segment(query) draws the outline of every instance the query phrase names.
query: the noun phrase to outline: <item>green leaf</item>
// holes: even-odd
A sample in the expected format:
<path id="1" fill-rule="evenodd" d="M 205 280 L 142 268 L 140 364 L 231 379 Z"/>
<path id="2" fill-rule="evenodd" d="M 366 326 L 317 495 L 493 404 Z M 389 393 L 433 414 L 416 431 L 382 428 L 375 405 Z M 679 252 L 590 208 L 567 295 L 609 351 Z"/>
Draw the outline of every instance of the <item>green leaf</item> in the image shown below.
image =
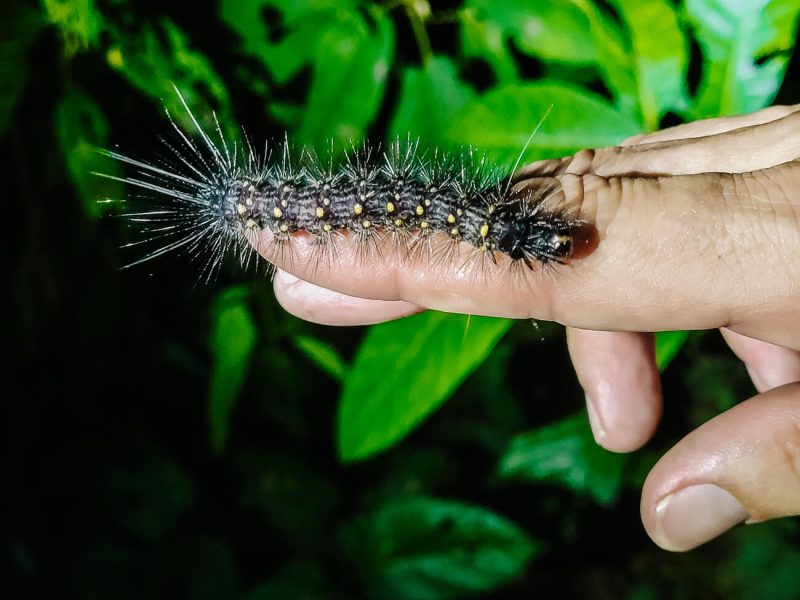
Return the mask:
<path id="1" fill-rule="evenodd" d="M 104 27 L 102 16 L 94 5 L 94 0 L 43 0 L 46 20 L 60 29 L 65 45 L 65 54 L 69 57 L 95 46 Z"/>
<path id="2" fill-rule="evenodd" d="M 59 143 L 66 166 L 74 187 L 82 201 L 85 213 L 91 218 L 99 217 L 102 213 L 102 209 L 107 201 L 124 197 L 122 186 L 118 181 L 94 175 L 97 171 L 112 176 L 119 176 L 119 164 L 115 161 L 110 161 L 98 153 L 97 148 L 108 147 L 109 125 L 99 106 L 87 95 L 75 87 L 68 87 L 64 97 L 57 107 L 55 117 Z"/>
<path id="3" fill-rule="evenodd" d="M 595 63 L 597 56 L 590 32 L 589 18 L 576 6 L 559 0 L 540 0 L 533 2 L 526 0 L 511 0 L 498 3 L 491 0 L 467 0 L 461 16 L 461 40 L 465 56 L 483 58 L 491 64 L 501 82 L 507 83 L 516 78 L 517 70 L 508 43 L 510 39 L 520 51 L 546 60 L 567 63 L 574 65 L 590 65 Z"/>
<path id="4" fill-rule="evenodd" d="M 280 0 L 222 0 L 220 7 L 220 18 L 241 38 L 241 51 L 260 61 L 279 84 L 285 84 L 307 64 L 313 63 L 315 56 L 325 51 L 319 44 L 319 39 L 329 27 L 337 28 L 339 23 L 349 21 L 357 10 L 357 3 L 353 0 L 295 0 L 291 3 Z"/>
<path id="5" fill-rule="evenodd" d="M 0 11 L 0 136 L 2 136 L 9 124 L 15 107 L 27 84 L 29 71 L 27 57 L 28 49 L 40 31 L 42 25 L 39 16 L 24 4 L 8 3 Z"/>
<path id="6" fill-rule="evenodd" d="M 107 63 L 143 94 L 168 109 L 172 117 L 188 131 L 194 131 L 194 127 L 174 88 L 177 87 L 206 132 L 214 132 L 217 126 L 212 113 L 216 113 L 229 139 L 237 139 L 239 130 L 233 119 L 230 100 L 225 84 L 205 55 L 191 48 L 191 42 L 187 35 L 170 20 L 166 19 L 161 22 L 159 30 L 147 25 L 134 34 L 111 29 L 113 42 L 106 54 Z"/>
<path id="7" fill-rule="evenodd" d="M 685 77 L 688 64 L 688 41 L 679 24 L 675 8 L 666 0 L 612 0 L 626 24 L 631 41 L 631 60 L 637 84 L 639 107 L 647 130 L 657 130 L 661 117 L 668 111 L 686 111 L 687 105 Z"/>
<path id="8" fill-rule="evenodd" d="M 397 108 L 389 129 L 390 139 L 397 138 L 403 139 L 407 136 L 418 137 L 423 144 L 433 147 L 441 143 L 442 133 L 451 118 L 460 108 L 473 99 L 475 95 L 472 89 L 459 80 L 456 69 L 449 57 L 437 56 L 430 60 L 422 67 L 409 67 L 404 70 Z"/>
<path id="9" fill-rule="evenodd" d="M 456 502 L 424 497 L 411 497 L 392 501 L 369 515 L 362 517 L 345 530 L 345 543 L 352 558 L 365 574 L 372 597 L 421 600 L 460 597 L 472 593 L 489 591 L 521 575 L 527 564 L 539 550 L 536 544 L 513 523 L 483 507 Z"/>
<path id="10" fill-rule="evenodd" d="M 323 33 L 315 43 L 319 45 L 313 71 L 311 88 L 305 109 L 304 116 L 297 135 L 301 142 L 316 148 L 322 148 L 332 140 L 342 146 L 362 139 L 366 128 L 376 116 L 381 104 L 394 51 L 394 29 L 391 21 L 383 11 L 375 9 L 371 11 L 375 23 L 370 24 L 358 13 L 353 13 L 352 19 L 338 22 L 336 28 L 332 27 Z"/>
<path id="11" fill-rule="evenodd" d="M 323 371 L 338 381 L 343 381 L 349 371 L 349 367 L 336 349 L 331 345 L 326 342 L 310 336 L 299 335 L 294 337 L 293 342 L 296 348 L 302 353 L 314 364 Z"/>
<path id="12" fill-rule="evenodd" d="M 361 344 L 344 387 L 338 415 L 338 446 L 342 461 L 362 460 L 397 443 L 446 400 L 459 384 L 482 362 L 512 323 L 508 320 L 450 314 L 428 311 L 416 316 L 372 327 Z"/>
<path id="13" fill-rule="evenodd" d="M 610 505 L 615 501 L 622 487 L 624 467 L 627 461 L 626 456 L 609 452 L 597 445 L 591 432 L 585 413 L 581 413 L 538 429 L 515 436 L 499 462 L 499 474 L 503 479 L 554 482 L 570 489 L 579 494 L 586 494 L 602 505 Z"/>
<path id="14" fill-rule="evenodd" d="M 703 53 L 703 72 L 696 100 L 692 110 L 694 117 L 700 118 L 752 112 L 770 104 L 781 84 L 793 47 L 800 6 L 798 0 L 684 0 L 685 10 Z"/>
<path id="15" fill-rule="evenodd" d="M 655 352 L 656 364 L 660 372 L 664 371 L 678 353 L 688 339 L 689 335 L 689 331 L 668 331 L 666 332 L 658 332 L 655 336 Z"/>
<path id="16" fill-rule="evenodd" d="M 236 399 L 245 379 L 256 340 L 256 327 L 247 302 L 247 289 L 237 287 L 226 290 L 218 297 L 213 310 L 210 338 L 210 348 L 213 359 L 209 388 L 208 409 L 211 446 L 215 452 L 221 451 L 227 442 L 230 425 L 230 418 Z"/>
<path id="17" fill-rule="evenodd" d="M 386 12 L 375 5 L 362 10 L 355 2 L 337 2 L 305 0 L 289 3 L 272 0 L 249 0 L 243 3 L 226 0 L 221 5 L 221 18 L 242 38 L 242 50 L 259 61 L 279 84 L 286 84 L 306 66 L 311 68 L 311 83 L 306 103 L 296 122 L 283 124 L 298 130 L 296 137 L 302 143 L 321 150 L 332 140 L 340 146 L 362 139 L 366 128 L 376 117 L 383 97 L 394 52 L 394 27 Z M 268 23 L 263 16 L 264 9 L 270 9 L 280 23 Z M 274 117 L 292 116 L 292 112 L 282 105 Z"/>
<path id="18" fill-rule="evenodd" d="M 486 151 L 493 160 L 513 164 L 537 124 L 552 106 L 551 111 L 530 143 L 524 155 L 526 160 L 565 155 L 585 148 L 613 145 L 628 136 L 639 132 L 640 128 L 634 120 L 606 103 L 602 98 L 585 90 L 561 82 L 543 81 L 538 83 L 514 84 L 495 88 L 467 105 L 452 118 L 446 136 L 453 145 L 474 145 Z"/>
<path id="19" fill-rule="evenodd" d="M 573 5 L 581 9 L 589 22 L 592 41 L 598 56 L 597 63 L 601 77 L 614 96 L 616 105 L 621 109 L 639 119 L 641 114 L 638 104 L 638 91 L 634 69 L 632 62 L 630 44 L 613 19 L 603 13 L 592 0 L 567 0 Z"/>

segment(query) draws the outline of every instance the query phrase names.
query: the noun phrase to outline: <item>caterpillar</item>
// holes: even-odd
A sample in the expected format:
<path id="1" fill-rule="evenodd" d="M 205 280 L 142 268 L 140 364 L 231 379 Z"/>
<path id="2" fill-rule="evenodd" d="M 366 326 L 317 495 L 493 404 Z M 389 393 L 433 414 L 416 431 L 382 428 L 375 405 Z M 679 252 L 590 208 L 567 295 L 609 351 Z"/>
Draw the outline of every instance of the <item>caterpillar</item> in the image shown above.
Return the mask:
<path id="1" fill-rule="evenodd" d="M 97 173 L 157 195 L 147 198 L 147 210 L 126 212 L 123 216 L 140 227 L 144 237 L 128 245 L 153 244 L 155 249 L 126 266 L 133 266 L 170 252 L 184 252 L 193 257 L 206 256 L 202 269 L 207 280 L 212 277 L 226 254 L 233 253 L 247 266 L 257 248 L 277 262 L 285 264 L 293 238 L 310 235 L 320 250 L 333 247 L 337 238 L 351 235 L 365 253 L 387 243 L 403 257 L 453 257 L 464 243 L 495 266 L 501 257 L 532 270 L 549 265 L 565 264 L 590 252 L 596 242 L 595 228 L 548 201 L 558 193 L 556 180 L 543 178 L 540 186 L 516 186 L 512 175 L 506 175 L 471 148 L 452 154 L 420 152 L 418 141 L 397 139 L 384 150 L 365 144 L 345 152 L 343 161 L 322 160 L 307 150 L 294 157 L 288 138 L 257 151 L 246 135 L 244 146 L 227 143 L 215 115 L 217 142 L 203 129 L 179 92 L 179 96 L 196 131 L 196 136 L 182 129 L 168 113 L 176 141 L 165 141 L 171 160 L 141 161 L 112 150 L 100 150 L 103 154 L 136 169 L 136 174 L 123 177 Z M 272 243 L 266 251 L 261 241 L 265 232 Z"/>

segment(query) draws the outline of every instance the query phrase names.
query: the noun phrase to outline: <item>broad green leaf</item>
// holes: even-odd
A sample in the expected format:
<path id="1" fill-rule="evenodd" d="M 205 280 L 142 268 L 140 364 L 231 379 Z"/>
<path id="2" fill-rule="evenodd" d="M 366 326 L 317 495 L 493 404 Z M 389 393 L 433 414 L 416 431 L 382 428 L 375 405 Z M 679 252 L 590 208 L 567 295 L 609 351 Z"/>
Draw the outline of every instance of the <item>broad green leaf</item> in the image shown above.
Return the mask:
<path id="1" fill-rule="evenodd" d="M 325 49 L 319 45 L 319 39 L 329 27 L 337 28 L 341 22 L 351 22 L 358 8 L 356 0 L 295 0 L 291 2 L 280 0 L 222 0 L 220 7 L 220 18 L 241 38 L 241 50 L 264 64 L 272 77 L 280 84 L 286 84 L 304 65 L 312 63 L 317 55 L 324 53 Z"/>
<path id="2" fill-rule="evenodd" d="M 688 339 L 689 335 L 689 331 L 668 331 L 666 332 L 658 332 L 655 336 L 655 352 L 656 364 L 660 372 L 663 372 L 675 357 Z"/>
<path id="3" fill-rule="evenodd" d="M 638 103 L 647 130 L 657 130 L 661 117 L 668 111 L 684 112 L 687 107 L 685 78 L 688 64 L 688 41 L 679 24 L 674 5 L 667 0 L 612 0 L 626 24 L 631 41 L 632 61 L 638 92 Z"/>
<path id="4" fill-rule="evenodd" d="M 293 340 L 295 347 L 309 359 L 314 364 L 333 378 L 339 381 L 344 380 L 349 368 L 345 361 L 334 347 L 326 342 L 310 336 L 298 335 Z"/>
<path id="5" fill-rule="evenodd" d="M 247 291 L 242 288 L 231 288 L 222 293 L 214 306 L 210 338 L 210 348 L 213 360 L 209 386 L 208 411 L 211 446 L 216 453 L 224 448 L 228 438 L 231 414 L 238 394 L 245 379 L 256 338 L 256 326 L 247 303 Z"/>
<path id="6" fill-rule="evenodd" d="M 527 564 L 539 550 L 535 542 L 510 521 L 480 506 L 426 497 L 411 497 L 391 501 L 372 513 L 357 520 L 345 530 L 344 541 L 350 555 L 364 575 L 372 597 L 421 600 L 463 597 L 468 594 L 489 591 L 521 575 Z"/>
<path id="7" fill-rule="evenodd" d="M 380 107 L 394 53 L 394 31 L 392 22 L 384 12 L 376 9 L 371 12 L 375 23 L 368 23 L 359 13 L 354 13 L 351 20 L 339 22 L 337 27 L 328 29 L 315 43 L 320 47 L 314 64 L 311 88 L 298 134 L 299 141 L 316 148 L 323 148 L 331 140 L 342 146 L 361 139 L 367 126 L 373 121 Z"/>
<path id="8" fill-rule="evenodd" d="M 798 0 L 684 0 L 684 7 L 703 54 L 703 74 L 695 103 L 691 111 L 696 118 L 730 115 L 755 111 L 769 104 L 779 89 L 793 48 L 800 7 Z"/>
<path id="9" fill-rule="evenodd" d="M 64 40 L 65 48 L 65 53 L 68 57 L 88 49 L 96 44 L 104 27 L 102 16 L 95 7 L 94 0 L 43 0 L 45 16 L 48 22 L 58 27 Z"/>
<path id="10" fill-rule="evenodd" d="M 569 3 L 579 8 L 584 14 L 589 22 L 592 41 L 597 53 L 597 64 L 601 77 L 615 98 L 615 104 L 623 110 L 639 119 L 641 114 L 638 103 L 638 91 L 635 73 L 631 55 L 630 43 L 625 37 L 614 19 L 605 14 L 592 0 L 568 0 Z"/>
<path id="11" fill-rule="evenodd" d="M 458 79 L 457 71 L 449 57 L 438 56 L 426 62 L 423 67 L 407 67 L 403 73 L 399 99 L 389 131 L 390 139 L 395 138 L 418 137 L 423 145 L 435 146 L 441 143 L 442 132 L 446 127 L 450 117 L 475 96 L 473 90 Z"/>
<path id="12" fill-rule="evenodd" d="M 624 455 L 610 453 L 596 444 L 585 414 L 581 413 L 538 429 L 515 436 L 499 462 L 499 475 L 504 479 L 554 482 L 570 489 L 579 494 L 587 495 L 603 506 L 614 502 L 622 488 L 623 472 L 627 459 Z"/>
<path id="13" fill-rule="evenodd" d="M 342 461 L 352 461 L 364 459 L 397 443 L 446 400 L 455 389 L 484 359 L 511 324 L 509 320 L 449 314 L 428 311 L 416 316 L 372 327 L 361 344 L 343 389 L 338 418 L 338 448 Z"/>
<path id="14" fill-rule="evenodd" d="M 385 11 L 375 6 L 362 10 L 353 2 L 305 1 L 284 3 L 273 0 L 252 0 L 242 3 L 226 0 L 221 7 L 221 17 L 242 38 L 242 49 L 263 64 L 270 76 L 280 84 L 286 84 L 306 66 L 311 68 L 311 82 L 305 106 L 299 114 L 282 106 L 271 114 L 278 118 L 295 117 L 297 122 L 283 122 L 288 128 L 297 129 L 297 140 L 320 150 L 332 140 L 340 147 L 363 138 L 365 129 L 374 119 L 380 107 L 394 53 L 394 27 Z M 280 23 L 269 23 L 262 14 L 268 8 L 270 18 L 278 19 Z M 274 35 L 276 27 L 280 29 L 281 35 Z"/>
<path id="15" fill-rule="evenodd" d="M 208 59 L 199 51 L 192 49 L 191 41 L 185 33 L 170 20 L 164 19 L 159 26 L 160 31 L 150 26 L 145 26 L 135 34 L 112 29 L 112 43 L 106 54 L 107 63 L 143 94 L 168 109 L 172 117 L 188 131 L 195 131 L 192 123 L 175 90 L 176 86 L 206 132 L 214 132 L 216 125 L 213 115 L 215 111 L 229 139 L 237 139 L 239 131 L 233 120 L 230 99 L 225 84 Z"/>
<path id="16" fill-rule="evenodd" d="M 526 160 L 565 155 L 589 147 L 601 147 L 615 144 L 627 136 L 637 133 L 641 129 L 634 120 L 612 107 L 600 97 L 585 90 L 561 82 L 543 81 L 542 82 L 513 84 L 494 89 L 467 105 L 452 118 L 446 136 L 453 145 L 473 145 L 487 152 L 494 161 L 512 164 L 524 147 L 532 131 L 552 106 L 552 109 L 531 141 L 524 155 Z"/>
<path id="17" fill-rule="evenodd" d="M 112 176 L 119 176 L 119 164 L 115 161 L 110 161 L 98 153 L 97 148 L 108 147 L 109 125 L 99 106 L 88 95 L 74 87 L 69 87 L 56 110 L 56 128 L 62 155 L 72 182 L 81 200 L 87 216 L 95 218 L 101 215 L 106 201 L 125 197 L 120 182 L 104 177 L 98 177 L 93 173 L 100 172 Z"/>
<path id="18" fill-rule="evenodd" d="M 4 133 L 8 126 L 15 107 L 27 84 L 29 75 L 27 55 L 28 49 L 40 31 L 42 24 L 39 16 L 24 4 L 10 3 L 0 9 L 0 137 Z"/>
<path id="19" fill-rule="evenodd" d="M 516 78 L 517 71 L 509 46 L 510 41 L 522 52 L 547 60 L 579 65 L 594 64 L 597 56 L 590 32 L 590 24 L 585 14 L 575 5 L 558 0 L 540 0 L 533 2 L 526 0 L 511 0 L 503 2 L 494 2 L 490 0 L 467 0 L 460 17 L 463 53 L 468 57 L 483 58 L 489 62 L 502 82 L 509 82 Z"/>

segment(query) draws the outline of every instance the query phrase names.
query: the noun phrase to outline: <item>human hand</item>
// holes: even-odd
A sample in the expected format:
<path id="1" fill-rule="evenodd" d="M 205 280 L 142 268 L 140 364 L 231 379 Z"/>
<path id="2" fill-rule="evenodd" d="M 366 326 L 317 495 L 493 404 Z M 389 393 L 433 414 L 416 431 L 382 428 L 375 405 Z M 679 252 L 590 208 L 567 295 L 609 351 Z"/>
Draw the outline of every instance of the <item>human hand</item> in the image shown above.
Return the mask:
<path id="1" fill-rule="evenodd" d="M 619 147 L 583 151 L 565 159 L 542 161 L 524 167 L 516 178 L 518 190 L 556 183 L 561 191 L 561 202 L 597 228 L 600 242 L 594 252 L 565 266 L 525 274 L 523 283 L 500 271 L 479 275 L 473 262 L 457 269 L 405 260 L 386 252 L 379 263 L 362 260 L 355 242 L 346 237 L 337 247 L 336 260 L 320 265 L 307 238 L 295 240 L 292 253 L 277 256 L 266 232 L 258 241 L 259 250 L 280 269 L 274 281 L 277 298 L 289 312 L 311 321 L 332 324 L 366 324 L 398 318 L 425 309 L 557 321 L 566 325 L 570 352 L 580 382 L 586 392 L 590 421 L 598 444 L 621 453 L 639 448 L 653 433 L 661 414 L 661 391 L 654 356 L 652 331 L 719 328 L 731 348 L 745 363 L 759 394 L 702 425 L 671 449 L 652 470 L 644 486 L 640 511 L 646 530 L 658 545 L 671 550 L 686 550 L 703 543 L 734 525 L 800 513 L 800 159 L 800 106 L 772 108 L 741 117 L 705 120 L 624 141 Z"/>

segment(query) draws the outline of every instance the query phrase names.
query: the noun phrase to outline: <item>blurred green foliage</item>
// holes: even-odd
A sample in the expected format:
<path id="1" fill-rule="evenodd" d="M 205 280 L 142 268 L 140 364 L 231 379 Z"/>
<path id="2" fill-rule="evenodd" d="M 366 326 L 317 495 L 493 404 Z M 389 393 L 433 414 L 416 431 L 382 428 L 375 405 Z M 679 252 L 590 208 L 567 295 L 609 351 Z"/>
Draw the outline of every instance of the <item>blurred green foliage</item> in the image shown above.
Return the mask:
<path id="1" fill-rule="evenodd" d="M 736 532 L 688 556 L 668 556 L 651 546 L 638 525 L 638 488 L 657 457 L 688 430 L 752 393 L 744 372 L 711 335 L 664 332 L 657 336 L 657 355 L 668 403 L 666 420 L 651 447 L 627 458 L 594 446 L 558 325 L 429 313 L 362 331 L 315 327 L 282 313 L 265 278 L 226 272 L 209 286 L 194 286 L 196 265 L 177 259 L 119 273 L 116 269 L 132 259 L 116 250 L 129 236 L 114 218 L 98 219 L 104 200 L 124 197 L 120 184 L 90 174 L 118 169 L 91 149 L 117 145 L 146 157 L 168 125 L 161 109 L 188 127 L 175 86 L 207 129 L 217 116 L 228 138 L 238 138 L 240 121 L 256 136 L 283 136 L 314 148 L 411 134 L 427 147 L 479 146 L 496 162 L 511 167 L 536 124 L 542 122 L 523 159 L 558 156 L 685 120 L 755 110 L 774 101 L 799 102 L 798 0 L 466 0 L 429 4 L 424 0 L 257 0 L 159 4 L 106 0 L 42 0 L 41 4 L 8 2 L 0 10 L 0 121 L 8 202 L 17 211 L 3 257 L 9 275 L 6 418 L 4 579 L 12 597 L 142 598 L 426 598 L 576 595 L 598 597 L 800 597 L 797 523 L 784 522 Z"/>

